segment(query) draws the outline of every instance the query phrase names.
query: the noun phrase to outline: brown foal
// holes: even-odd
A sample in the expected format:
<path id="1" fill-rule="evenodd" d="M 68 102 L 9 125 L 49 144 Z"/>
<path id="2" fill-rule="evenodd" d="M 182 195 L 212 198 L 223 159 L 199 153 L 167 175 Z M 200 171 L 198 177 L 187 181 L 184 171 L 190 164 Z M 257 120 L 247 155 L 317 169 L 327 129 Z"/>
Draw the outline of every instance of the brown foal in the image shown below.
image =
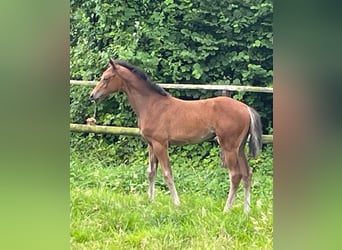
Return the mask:
<path id="1" fill-rule="evenodd" d="M 171 96 L 159 86 L 153 83 L 145 73 L 136 67 L 128 63 L 110 59 L 108 68 L 104 71 L 100 80 L 90 94 L 92 100 L 99 100 L 115 92 L 121 91 L 126 94 L 131 105 L 138 118 L 138 126 L 144 139 L 148 142 L 149 156 L 148 174 L 149 186 L 149 197 L 153 200 L 156 171 L 159 162 L 164 179 L 170 191 L 172 200 L 175 205 L 179 205 L 180 201 L 175 187 L 168 152 L 168 146 L 172 144 L 177 145 L 201 142 L 208 139 L 216 137 L 221 147 L 224 164 L 229 170 L 230 182 L 230 189 L 224 211 L 226 211 L 232 206 L 237 189 L 242 178 L 244 190 L 244 211 L 248 213 L 250 209 L 250 195 L 252 172 L 247 161 L 245 151 L 245 145 L 249 135 L 249 152 L 254 158 L 262 147 L 262 127 L 259 114 L 252 108 L 241 102 L 228 97 L 219 97 L 193 101 L 184 101 Z"/>

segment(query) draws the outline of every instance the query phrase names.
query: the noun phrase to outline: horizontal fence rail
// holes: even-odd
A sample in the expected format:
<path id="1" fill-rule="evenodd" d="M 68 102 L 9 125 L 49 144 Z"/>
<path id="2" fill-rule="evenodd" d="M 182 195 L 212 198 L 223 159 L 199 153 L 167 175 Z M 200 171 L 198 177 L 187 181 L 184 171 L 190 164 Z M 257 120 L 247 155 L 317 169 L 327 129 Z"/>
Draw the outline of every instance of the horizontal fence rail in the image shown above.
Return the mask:
<path id="1" fill-rule="evenodd" d="M 182 89 L 203 90 L 210 90 L 241 91 L 253 92 L 266 93 L 273 93 L 273 88 L 271 87 L 266 87 L 248 86 L 226 85 L 219 85 L 197 84 L 181 84 L 173 83 L 175 84 L 165 83 L 158 83 L 156 84 L 166 89 Z M 97 82 L 98 81 L 88 81 L 74 80 L 70 80 L 70 84 L 76 85 L 89 86 L 95 86 Z"/>
<path id="2" fill-rule="evenodd" d="M 122 135 L 133 136 L 140 136 L 141 134 L 139 129 L 137 128 L 126 127 L 106 126 L 93 125 L 75 124 L 71 123 L 70 126 L 70 131 L 73 132 L 95 133 L 106 134 Z M 273 135 L 262 135 L 262 140 L 264 144 L 272 144 L 273 142 Z"/>
<path id="3" fill-rule="evenodd" d="M 73 132 L 97 133 L 102 134 L 126 135 L 131 136 L 139 136 L 141 131 L 137 128 L 125 127 L 107 126 L 93 125 L 77 124 L 71 123 L 70 126 L 70 131 Z"/>

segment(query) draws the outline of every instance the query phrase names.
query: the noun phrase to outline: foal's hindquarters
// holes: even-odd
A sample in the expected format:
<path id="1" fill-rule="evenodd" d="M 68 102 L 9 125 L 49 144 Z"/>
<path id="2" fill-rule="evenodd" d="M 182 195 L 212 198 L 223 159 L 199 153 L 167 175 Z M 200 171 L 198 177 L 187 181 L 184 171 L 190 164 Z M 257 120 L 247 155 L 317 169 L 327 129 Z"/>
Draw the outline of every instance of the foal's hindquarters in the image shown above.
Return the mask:
<path id="1" fill-rule="evenodd" d="M 244 210 L 247 214 L 250 210 L 250 194 L 252 173 L 252 169 L 248 165 L 248 163 L 245 152 L 245 147 L 250 128 L 250 121 L 249 112 L 245 113 L 241 112 L 239 116 L 234 119 L 238 121 L 234 123 L 228 121 L 230 130 L 225 129 L 227 126 L 224 121 L 218 127 L 216 131 L 218 141 L 220 145 L 222 151 L 223 165 L 228 169 L 230 182 L 230 187 L 226 203 L 223 211 L 226 212 L 232 207 L 236 194 L 236 193 L 242 178 L 243 182 L 244 192 Z M 241 124 L 245 124 L 245 126 L 241 126 Z M 246 111 L 248 108 L 246 105 Z"/>

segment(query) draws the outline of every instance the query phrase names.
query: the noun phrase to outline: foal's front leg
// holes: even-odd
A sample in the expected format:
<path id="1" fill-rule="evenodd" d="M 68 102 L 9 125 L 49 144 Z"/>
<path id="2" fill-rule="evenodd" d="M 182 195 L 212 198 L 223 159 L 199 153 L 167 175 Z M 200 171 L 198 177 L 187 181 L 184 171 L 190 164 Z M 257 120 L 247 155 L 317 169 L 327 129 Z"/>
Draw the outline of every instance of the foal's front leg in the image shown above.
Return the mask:
<path id="1" fill-rule="evenodd" d="M 171 167 L 169 158 L 168 153 L 168 143 L 166 142 L 161 143 L 157 141 L 153 141 L 152 144 L 153 151 L 154 153 L 161 165 L 162 175 L 163 173 L 164 180 L 170 191 L 171 196 L 173 204 L 176 205 L 180 205 L 179 197 L 178 196 L 174 183 Z"/>
<path id="2" fill-rule="evenodd" d="M 154 153 L 151 145 L 148 146 L 149 152 L 149 163 L 147 171 L 149 183 L 149 187 L 148 191 L 149 197 L 152 201 L 153 200 L 155 195 L 155 178 L 157 169 L 158 161 L 158 160 L 155 154 Z"/>

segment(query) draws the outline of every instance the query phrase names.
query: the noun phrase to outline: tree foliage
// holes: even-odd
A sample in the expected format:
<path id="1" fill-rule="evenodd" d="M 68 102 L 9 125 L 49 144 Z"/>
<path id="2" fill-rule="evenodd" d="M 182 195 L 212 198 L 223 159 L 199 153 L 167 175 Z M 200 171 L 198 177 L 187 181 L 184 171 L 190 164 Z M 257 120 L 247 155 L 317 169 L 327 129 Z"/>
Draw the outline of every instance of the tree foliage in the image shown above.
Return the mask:
<path id="1" fill-rule="evenodd" d="M 143 68 L 155 81 L 170 82 L 216 82 L 228 79 L 235 83 L 244 83 L 257 86 L 270 86 L 272 82 L 272 16 L 273 8 L 270 1 L 250 0 L 214 0 L 150 1 L 125 0 L 113 1 L 93 0 L 89 1 L 71 0 L 71 79 L 96 79 L 110 57 L 117 57 L 130 62 Z"/>

